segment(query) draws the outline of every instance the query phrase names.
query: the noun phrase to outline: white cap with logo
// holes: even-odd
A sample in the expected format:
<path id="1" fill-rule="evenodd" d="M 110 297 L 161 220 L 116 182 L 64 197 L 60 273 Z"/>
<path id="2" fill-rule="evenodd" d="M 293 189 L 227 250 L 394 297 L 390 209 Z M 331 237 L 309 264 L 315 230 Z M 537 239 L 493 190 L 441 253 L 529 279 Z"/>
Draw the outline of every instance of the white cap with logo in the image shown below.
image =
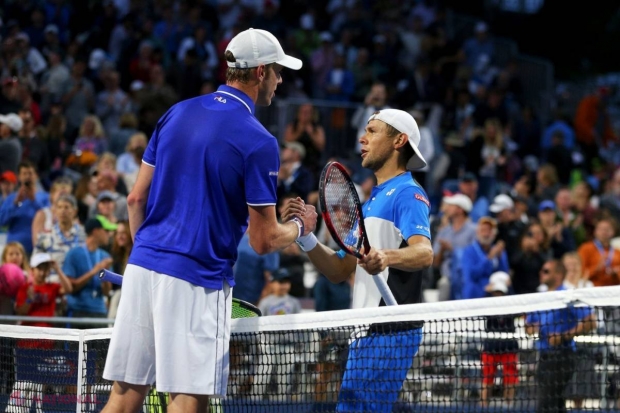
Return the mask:
<path id="1" fill-rule="evenodd" d="M 35 268 L 44 263 L 54 261 L 49 253 L 36 253 L 34 254 L 33 254 L 30 260 L 30 267 Z"/>
<path id="2" fill-rule="evenodd" d="M 235 68 L 250 68 L 257 67 L 262 64 L 268 64 L 275 63 L 293 70 L 299 70 L 302 66 L 302 61 L 294 57 L 285 54 L 277 38 L 270 33 L 264 30 L 250 28 L 237 34 L 229 43 L 225 51 L 231 51 L 235 58 L 236 62 L 227 62 L 228 67 Z"/>
<path id="3" fill-rule="evenodd" d="M 489 208 L 489 211 L 493 213 L 498 213 L 504 210 L 514 208 L 514 202 L 511 197 L 505 194 L 500 194 L 495 197 L 492 203 Z"/>
<path id="4" fill-rule="evenodd" d="M 415 153 L 409 160 L 407 164 L 407 170 L 415 170 L 425 167 L 427 164 L 418 148 L 420 141 L 420 133 L 417 124 L 412 115 L 404 111 L 396 109 L 384 109 L 375 113 L 368 118 L 368 123 L 372 120 L 380 120 L 393 127 L 400 132 L 405 134 L 408 136 L 408 140 Z"/>
<path id="5" fill-rule="evenodd" d="M 489 282 L 485 287 L 485 291 L 490 293 L 493 292 L 501 292 L 507 294 L 509 290 L 508 286 L 509 287 L 511 283 L 510 275 L 507 273 L 502 271 L 497 271 L 490 275 Z"/>

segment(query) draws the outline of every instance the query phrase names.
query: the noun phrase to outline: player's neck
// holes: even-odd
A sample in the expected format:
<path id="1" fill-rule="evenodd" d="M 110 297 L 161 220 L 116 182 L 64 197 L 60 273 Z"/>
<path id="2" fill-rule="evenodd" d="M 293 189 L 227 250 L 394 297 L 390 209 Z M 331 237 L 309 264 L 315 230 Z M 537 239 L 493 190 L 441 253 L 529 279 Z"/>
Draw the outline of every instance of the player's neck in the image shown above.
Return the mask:
<path id="1" fill-rule="evenodd" d="M 239 90 L 244 93 L 256 104 L 258 97 L 258 88 L 254 82 L 251 81 L 247 83 L 235 82 L 226 83 L 227 86 L 232 87 Z"/>
<path id="2" fill-rule="evenodd" d="M 377 181 L 377 185 L 380 185 L 385 182 L 397 176 L 407 172 L 406 168 L 397 165 L 393 165 L 386 164 L 382 168 L 374 172 Z"/>

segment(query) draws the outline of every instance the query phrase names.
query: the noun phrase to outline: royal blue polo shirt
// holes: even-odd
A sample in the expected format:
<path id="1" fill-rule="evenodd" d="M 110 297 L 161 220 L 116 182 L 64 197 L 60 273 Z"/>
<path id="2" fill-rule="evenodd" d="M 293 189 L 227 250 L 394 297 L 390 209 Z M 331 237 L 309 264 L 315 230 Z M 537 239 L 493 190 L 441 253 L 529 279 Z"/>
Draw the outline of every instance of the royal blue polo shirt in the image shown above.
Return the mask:
<path id="1" fill-rule="evenodd" d="M 278 141 L 260 123 L 254 115 L 255 107 L 250 97 L 237 89 L 223 85 L 214 93 L 176 103 L 159 121 L 143 157 L 143 163 L 155 169 L 147 201 L 144 221 L 137 232 L 129 263 L 185 280 L 192 284 L 208 288 L 221 289 L 225 280 L 234 287 L 233 266 L 237 257 L 237 248 L 248 222 L 248 206 L 275 205 L 279 157 Z"/>
<path id="2" fill-rule="evenodd" d="M 576 327 L 579 321 L 583 320 L 593 313 L 593 309 L 589 307 L 577 307 L 570 305 L 565 308 L 542 311 L 527 314 L 526 319 L 526 324 L 539 324 L 539 332 L 538 349 L 542 352 L 560 348 L 569 348 L 575 351 L 576 345 L 573 339 L 566 340 L 557 347 L 551 347 L 548 341 L 551 335 L 564 333 Z M 566 290 L 565 286 L 561 286 L 554 291 Z"/>

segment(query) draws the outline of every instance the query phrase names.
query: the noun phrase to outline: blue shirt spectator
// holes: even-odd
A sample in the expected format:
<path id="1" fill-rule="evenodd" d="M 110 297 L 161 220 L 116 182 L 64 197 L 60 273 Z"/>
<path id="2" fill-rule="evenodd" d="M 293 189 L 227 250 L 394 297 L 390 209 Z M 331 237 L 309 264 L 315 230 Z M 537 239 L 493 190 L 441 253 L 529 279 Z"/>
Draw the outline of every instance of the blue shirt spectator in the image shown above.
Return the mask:
<path id="1" fill-rule="evenodd" d="M 256 305 L 260 299 L 266 296 L 268 292 L 266 289 L 271 281 L 272 273 L 278 269 L 280 260 L 278 252 L 271 253 L 263 255 L 256 253 L 249 243 L 249 234 L 246 232 L 239 243 L 237 260 L 233 268 L 234 276 L 236 285 L 233 291 L 233 297 L 249 302 Z"/>

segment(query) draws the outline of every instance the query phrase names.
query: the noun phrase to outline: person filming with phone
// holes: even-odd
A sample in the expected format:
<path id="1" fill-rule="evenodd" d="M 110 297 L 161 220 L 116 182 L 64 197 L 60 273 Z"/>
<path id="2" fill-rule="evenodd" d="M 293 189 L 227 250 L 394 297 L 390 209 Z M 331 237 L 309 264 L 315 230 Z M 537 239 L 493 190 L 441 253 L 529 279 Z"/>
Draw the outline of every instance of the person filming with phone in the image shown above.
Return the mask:
<path id="1" fill-rule="evenodd" d="M 49 206 L 49 194 L 40 188 L 38 182 L 38 175 L 34 164 L 29 161 L 22 161 L 18 167 L 18 179 L 19 185 L 16 191 L 7 197 L 0 208 L 0 226 L 8 226 L 7 242 L 17 241 L 23 245 L 27 254 L 30 255 L 33 249 L 32 236 L 32 222 L 37 211 L 45 207 Z"/>

